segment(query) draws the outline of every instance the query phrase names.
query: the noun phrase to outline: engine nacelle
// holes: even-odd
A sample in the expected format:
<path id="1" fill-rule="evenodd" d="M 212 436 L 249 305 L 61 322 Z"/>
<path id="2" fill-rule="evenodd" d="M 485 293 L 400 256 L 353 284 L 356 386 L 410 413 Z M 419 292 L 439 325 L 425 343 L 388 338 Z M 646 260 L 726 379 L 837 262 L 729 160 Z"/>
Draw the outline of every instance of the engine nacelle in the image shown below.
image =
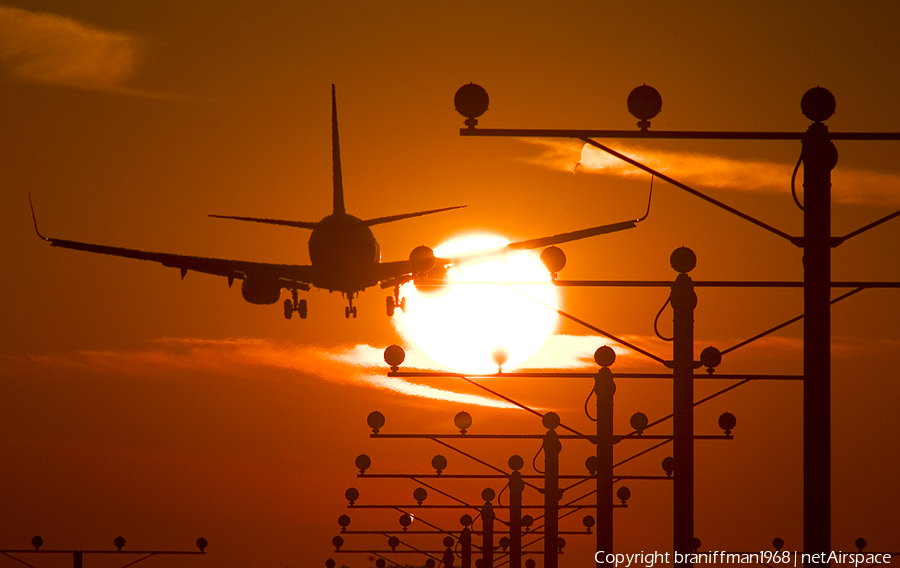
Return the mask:
<path id="1" fill-rule="evenodd" d="M 426 274 L 434 268 L 436 262 L 434 253 L 432 249 L 424 245 L 420 245 L 412 250 L 409 257 L 410 266 L 414 275 Z M 447 275 L 445 270 L 444 275 Z"/>
<path id="2" fill-rule="evenodd" d="M 260 305 L 268 305 L 277 303 L 281 295 L 281 286 L 277 281 L 257 278 L 248 277 L 244 279 L 241 288 L 241 292 L 244 299 L 250 303 Z"/>
<path id="3" fill-rule="evenodd" d="M 424 274 L 424 278 L 417 278 L 412 281 L 417 293 L 422 296 L 429 297 L 437 296 L 445 294 L 450 290 L 452 284 L 447 275 L 447 269 L 444 266 L 434 267 L 431 270 Z"/>

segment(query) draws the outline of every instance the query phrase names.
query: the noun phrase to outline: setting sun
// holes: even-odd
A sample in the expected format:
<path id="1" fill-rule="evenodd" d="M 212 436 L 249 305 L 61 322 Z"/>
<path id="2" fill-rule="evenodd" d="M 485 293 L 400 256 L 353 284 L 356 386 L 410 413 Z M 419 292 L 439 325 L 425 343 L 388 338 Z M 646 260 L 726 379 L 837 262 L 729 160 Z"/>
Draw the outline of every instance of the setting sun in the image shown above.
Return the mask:
<path id="1" fill-rule="evenodd" d="M 467 284 L 453 286 L 438 294 L 421 292 L 410 282 L 401 288 L 401 296 L 405 298 L 405 309 L 395 320 L 395 324 L 405 337 L 440 365 L 454 370 L 473 373 L 496 372 L 497 366 L 491 359 L 491 351 L 497 347 L 508 349 L 509 358 L 504 367 L 508 369 L 521 364 L 540 348 L 553 330 L 557 314 L 546 306 L 557 307 L 556 290 L 549 285 L 520 285 L 516 286 Z M 452 269 L 448 273 L 448 279 L 455 283 L 470 282 L 550 281 L 549 274 L 535 253 L 523 252 L 500 259 Z M 496 236 L 479 235 L 461 238 L 446 243 L 435 249 L 436 256 L 487 249 L 506 245 L 509 241 Z"/>

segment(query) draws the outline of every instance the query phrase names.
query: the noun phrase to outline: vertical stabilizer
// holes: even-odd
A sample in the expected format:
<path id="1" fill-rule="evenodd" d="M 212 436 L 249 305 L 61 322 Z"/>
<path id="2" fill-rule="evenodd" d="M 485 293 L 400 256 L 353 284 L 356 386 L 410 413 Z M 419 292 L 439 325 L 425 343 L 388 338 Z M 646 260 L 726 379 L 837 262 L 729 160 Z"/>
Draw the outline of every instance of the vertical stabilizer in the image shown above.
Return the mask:
<path id="1" fill-rule="evenodd" d="M 336 101 L 335 86 L 333 83 L 332 88 L 332 134 L 333 156 L 333 214 L 345 214 L 340 156 L 339 137 Z"/>

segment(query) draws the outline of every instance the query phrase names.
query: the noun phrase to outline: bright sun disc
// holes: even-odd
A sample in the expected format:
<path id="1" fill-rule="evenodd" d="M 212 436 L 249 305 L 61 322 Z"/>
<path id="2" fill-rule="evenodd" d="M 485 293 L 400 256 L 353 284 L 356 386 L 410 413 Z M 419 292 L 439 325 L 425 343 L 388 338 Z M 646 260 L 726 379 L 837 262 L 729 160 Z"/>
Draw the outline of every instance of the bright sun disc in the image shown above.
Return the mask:
<path id="1" fill-rule="evenodd" d="M 503 369 L 510 369 L 522 363 L 541 347 L 555 327 L 557 300 L 555 287 L 548 285 L 516 285 L 509 287 L 502 285 L 458 285 L 439 295 L 422 295 L 412 283 L 402 285 L 400 293 L 405 299 L 405 309 L 393 321 L 405 338 L 443 367 L 466 373 L 491 373 L 497 371 L 497 365 L 491 361 L 491 352 L 497 347 L 504 347 L 511 354 Z M 502 282 L 518 281 L 529 282 L 550 282 L 549 273 L 535 253 L 521 252 L 502 259 L 451 269 L 447 277 L 453 282 L 477 281 Z M 504 246 L 509 241 L 493 236 L 470 236 L 451 241 L 435 248 L 435 256 L 441 256 Z"/>

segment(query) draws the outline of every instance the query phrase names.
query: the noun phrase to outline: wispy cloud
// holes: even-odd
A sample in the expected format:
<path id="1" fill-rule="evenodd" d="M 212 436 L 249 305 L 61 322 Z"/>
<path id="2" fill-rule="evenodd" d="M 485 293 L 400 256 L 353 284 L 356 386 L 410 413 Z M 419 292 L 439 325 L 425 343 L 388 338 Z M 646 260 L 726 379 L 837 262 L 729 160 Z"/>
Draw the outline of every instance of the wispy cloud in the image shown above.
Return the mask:
<path id="1" fill-rule="evenodd" d="M 383 348 L 364 345 L 326 349 L 311 346 L 276 342 L 264 339 L 242 338 L 219 340 L 191 338 L 164 338 L 156 341 L 146 349 L 122 351 L 110 350 L 87 350 L 38 356 L 0 355 L 0 365 L 9 373 L 25 372 L 29 369 L 73 369 L 120 376 L 154 377 L 173 370 L 213 373 L 229 376 L 247 377 L 255 371 L 270 369 L 284 370 L 337 383 L 385 390 L 413 397 L 451 401 L 498 408 L 516 408 L 507 402 L 476 395 L 444 389 L 386 376 L 387 368 L 383 360 Z M 412 362 L 422 357 L 414 352 L 408 360 Z"/>
<path id="2" fill-rule="evenodd" d="M 6 372 L 15 374 L 31 369 L 70 369 L 116 376 L 156 377 L 176 371 L 206 373 L 237 377 L 259 376 L 258 370 L 279 370 L 295 372 L 299 375 L 347 385 L 385 390 L 412 397 L 448 401 L 500 408 L 516 408 L 507 402 L 485 396 L 436 387 L 401 378 L 387 377 L 387 367 L 383 359 L 384 348 L 365 344 L 328 348 L 253 338 L 211 339 L 199 338 L 160 338 L 143 349 L 125 350 L 85 350 L 37 356 L 0 355 L 0 365 Z M 646 365 L 647 359 L 600 336 L 551 335 L 541 350 L 523 363 L 522 368 L 593 370 L 597 367 L 592 356 L 600 345 L 609 345 L 617 351 L 616 369 L 622 370 Z M 403 370 L 446 371 L 415 346 L 407 346 Z M 652 349 L 653 340 L 649 338 L 628 336 L 628 342 Z M 264 376 L 277 376 L 283 380 L 286 375 L 269 373 Z"/>
<path id="3" fill-rule="evenodd" d="M 193 338 L 164 338 L 155 341 L 145 349 L 127 350 L 86 350 L 37 356 L 0 354 L 1 375 L 12 376 L 67 369 L 124 377 L 147 377 L 168 376 L 172 371 L 201 372 L 236 377 L 275 377 L 282 381 L 291 374 L 257 372 L 276 370 L 296 372 L 298 379 L 313 378 L 352 386 L 378 389 L 414 398 L 450 401 L 495 408 L 516 408 L 505 401 L 474 394 L 435 387 L 400 378 L 388 377 L 383 357 L 384 348 L 363 344 L 343 347 L 325 348 L 253 338 L 241 338 L 220 340 Z M 533 369 L 565 369 L 591 371 L 598 369 L 592 355 L 599 346 L 608 345 L 616 350 L 617 358 L 613 369 L 621 372 L 648 368 L 649 359 L 600 336 L 552 335 L 541 350 L 522 366 Z M 741 364 L 758 359 L 759 350 L 763 350 L 772 365 L 798 363 L 803 342 L 795 338 L 771 336 L 728 357 L 729 361 Z M 842 359 L 895 351 L 899 340 L 890 339 L 874 343 L 850 338 L 835 338 L 831 347 L 836 358 Z M 647 336 L 627 336 L 626 341 L 665 358 L 670 346 Z M 410 347 L 402 369 L 437 369 L 427 356 Z M 717 343 L 721 349 L 729 346 L 726 341 Z"/>
<path id="4" fill-rule="evenodd" d="M 26 82 L 69 86 L 83 89 L 126 92 L 125 81 L 133 74 L 140 50 L 141 41 L 133 35 L 121 32 L 103 30 L 60 15 L 49 13 L 36 13 L 12 7 L 0 7 L 0 66 L 13 77 Z"/>
<path id="5" fill-rule="evenodd" d="M 790 192 L 790 181 L 793 165 L 751 160 L 740 160 L 699 153 L 658 150 L 632 144 L 616 144 L 614 149 L 656 170 L 682 182 L 698 188 L 710 188 L 777 193 Z M 527 161 L 561 171 L 580 172 L 623 177 L 646 177 L 648 174 L 591 146 L 577 142 L 546 139 L 522 139 L 543 149 L 540 155 Z M 833 195 L 837 202 L 882 205 L 900 205 L 900 175 L 895 174 L 839 167 L 833 171 Z M 802 198 L 802 169 L 798 176 L 796 187 Z"/>

